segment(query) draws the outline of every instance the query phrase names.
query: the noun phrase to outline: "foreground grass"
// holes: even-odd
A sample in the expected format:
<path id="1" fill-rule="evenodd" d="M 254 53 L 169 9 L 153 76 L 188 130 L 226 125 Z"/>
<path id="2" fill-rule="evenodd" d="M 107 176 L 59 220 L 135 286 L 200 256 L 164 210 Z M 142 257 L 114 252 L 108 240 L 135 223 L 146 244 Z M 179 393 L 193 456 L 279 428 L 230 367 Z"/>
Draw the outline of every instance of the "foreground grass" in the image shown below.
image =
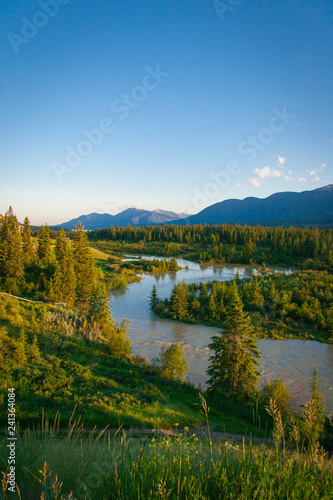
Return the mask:
<path id="1" fill-rule="evenodd" d="M 107 433 L 85 433 L 83 428 L 74 423 L 64 435 L 59 429 L 57 421 L 53 427 L 45 421 L 41 428 L 19 434 L 16 446 L 16 472 L 17 494 L 8 492 L 6 482 L 7 449 L 5 438 L 0 444 L 0 468 L 3 477 L 1 499 L 22 499 L 26 500 L 51 499 L 105 500 L 110 499 L 132 500 L 181 499 L 201 500 L 234 499 L 259 499 L 276 500 L 293 499 L 312 500 L 333 498 L 333 463 L 318 449 L 310 453 L 302 454 L 294 450 L 287 451 L 276 447 L 243 442 L 236 444 L 231 441 L 211 441 L 209 433 L 205 439 L 186 435 L 187 428 L 176 436 L 156 436 L 152 438 L 135 437 L 120 431 L 114 437 Z"/>

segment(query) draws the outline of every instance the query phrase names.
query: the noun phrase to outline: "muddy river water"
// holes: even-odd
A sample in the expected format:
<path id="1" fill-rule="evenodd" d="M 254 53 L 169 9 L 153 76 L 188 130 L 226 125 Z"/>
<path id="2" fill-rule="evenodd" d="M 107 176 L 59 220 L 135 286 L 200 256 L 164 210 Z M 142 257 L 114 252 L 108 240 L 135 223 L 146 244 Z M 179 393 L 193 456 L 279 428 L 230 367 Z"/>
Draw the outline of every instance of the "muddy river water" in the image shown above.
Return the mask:
<path id="1" fill-rule="evenodd" d="M 177 272 L 159 273 L 152 275 L 144 275 L 141 281 L 130 285 L 125 289 L 113 290 L 110 295 L 112 313 L 115 321 L 120 322 L 122 318 L 130 320 L 128 335 L 132 343 L 132 354 L 139 354 L 150 360 L 158 354 L 162 345 L 176 342 L 180 343 L 185 350 L 188 363 L 190 367 L 188 379 L 196 385 L 200 384 L 204 386 L 207 381 L 206 370 L 208 366 L 210 353 L 208 345 L 212 336 L 217 334 L 220 330 L 216 328 L 199 325 L 191 325 L 160 317 L 149 309 L 149 298 L 153 285 L 156 285 L 160 298 L 168 297 L 175 283 L 184 279 L 188 283 L 200 281 L 225 280 L 233 279 L 238 271 L 240 278 L 251 277 L 256 272 L 247 267 L 224 265 L 203 265 L 180 259 L 176 259 L 179 265 L 188 268 Z M 333 345 L 320 343 L 315 341 L 289 340 L 263 340 L 258 340 L 258 347 L 262 354 L 260 361 L 260 370 L 262 374 L 259 384 L 277 377 L 281 377 L 287 382 L 295 407 L 305 402 L 309 395 L 308 386 L 314 366 L 318 368 L 320 385 L 329 411 L 333 413 Z"/>

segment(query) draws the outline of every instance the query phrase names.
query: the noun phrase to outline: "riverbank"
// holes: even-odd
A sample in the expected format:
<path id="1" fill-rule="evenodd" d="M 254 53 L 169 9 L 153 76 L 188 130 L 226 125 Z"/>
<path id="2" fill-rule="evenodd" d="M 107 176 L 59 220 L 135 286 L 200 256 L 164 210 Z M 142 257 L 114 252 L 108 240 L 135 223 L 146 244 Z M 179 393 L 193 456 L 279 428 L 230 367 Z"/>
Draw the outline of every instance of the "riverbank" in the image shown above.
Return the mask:
<path id="1" fill-rule="evenodd" d="M 249 266 L 223 266 L 219 265 L 209 266 L 178 259 L 179 267 L 187 268 L 177 272 L 144 275 L 139 283 L 132 284 L 127 289 L 115 290 L 110 293 L 110 301 L 114 319 L 118 321 L 125 317 L 130 320 L 128 335 L 132 343 L 132 352 L 145 357 L 150 360 L 157 355 L 163 344 L 169 345 L 174 342 L 179 342 L 184 349 L 190 368 L 188 376 L 193 384 L 204 386 L 207 380 L 206 372 L 209 362 L 210 351 L 207 347 L 212 337 L 220 332 L 221 328 L 212 327 L 196 324 L 187 324 L 168 318 L 162 318 L 149 309 L 150 295 L 154 284 L 161 300 L 169 297 L 175 283 L 184 280 L 188 283 L 223 281 L 234 280 L 238 272 L 240 279 L 250 279 L 258 274 Z M 263 340 L 257 341 L 261 352 L 260 369 L 262 376 L 259 381 L 260 385 L 275 378 L 281 378 L 285 380 L 292 395 L 294 409 L 305 403 L 309 397 L 308 386 L 314 366 L 318 367 L 321 386 L 329 409 L 333 413 L 333 392 L 332 388 L 333 372 L 333 346 L 309 340 Z"/>
<path id="2" fill-rule="evenodd" d="M 252 279 L 242 280 L 238 278 L 229 282 L 204 282 L 188 284 L 184 282 L 180 282 L 173 287 L 171 294 L 167 299 L 156 298 L 152 307 L 154 311 L 161 316 L 170 318 L 187 323 L 217 326 L 223 329 L 225 325 L 225 319 L 232 296 L 237 293 L 244 307 L 250 318 L 255 338 L 290 339 L 303 339 L 315 340 L 326 343 L 333 343 L 333 277 L 325 271 L 303 271 L 285 275 L 281 274 L 259 275 Z"/>

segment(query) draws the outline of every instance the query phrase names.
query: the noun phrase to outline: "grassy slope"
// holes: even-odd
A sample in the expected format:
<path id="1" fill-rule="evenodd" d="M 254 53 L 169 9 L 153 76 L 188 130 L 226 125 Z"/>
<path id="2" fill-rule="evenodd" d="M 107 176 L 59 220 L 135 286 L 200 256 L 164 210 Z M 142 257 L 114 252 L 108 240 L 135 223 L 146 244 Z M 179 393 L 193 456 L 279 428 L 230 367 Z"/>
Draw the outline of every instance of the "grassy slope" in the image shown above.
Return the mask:
<path id="1" fill-rule="evenodd" d="M 22 426 L 39 423 L 45 411 L 51 420 L 60 411 L 62 426 L 68 421 L 75 406 L 77 414 L 88 427 L 122 426 L 127 427 L 170 428 L 176 423 L 182 426 L 191 426 L 203 422 L 203 415 L 198 411 L 199 393 L 191 384 L 172 381 L 159 376 L 149 365 L 135 358 L 122 359 L 110 355 L 106 344 L 93 337 L 93 333 L 82 326 L 82 318 L 75 317 L 74 313 L 48 305 L 28 304 L 0 296 L 0 360 L 2 368 L 0 379 L 2 390 L 0 398 L 0 417 L 1 427 L 5 424 L 7 416 L 6 399 L 7 387 L 15 387 L 17 395 L 17 417 Z M 246 408 L 221 408 L 213 407 L 212 418 L 221 430 L 248 433 L 255 432 L 257 428 L 252 423 L 252 412 Z M 33 343 L 36 337 L 38 347 Z M 238 410 L 245 412 L 243 417 Z"/>

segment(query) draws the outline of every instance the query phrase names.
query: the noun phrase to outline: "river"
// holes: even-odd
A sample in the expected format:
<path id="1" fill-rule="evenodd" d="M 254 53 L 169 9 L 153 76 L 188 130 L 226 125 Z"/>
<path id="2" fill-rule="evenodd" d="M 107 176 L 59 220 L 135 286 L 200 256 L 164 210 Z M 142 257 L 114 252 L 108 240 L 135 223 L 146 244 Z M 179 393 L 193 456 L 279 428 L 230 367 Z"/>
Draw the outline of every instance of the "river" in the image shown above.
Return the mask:
<path id="1" fill-rule="evenodd" d="M 168 298 L 175 283 L 184 279 L 188 283 L 199 281 L 226 280 L 234 279 L 238 270 L 240 279 L 253 276 L 257 272 L 248 267 L 225 265 L 203 265 L 180 259 L 176 259 L 180 267 L 189 267 L 178 272 L 158 273 L 151 275 L 143 275 L 142 281 L 131 284 L 125 289 L 114 290 L 110 293 L 111 307 L 114 320 L 119 323 L 122 318 L 130 320 L 128 336 L 132 343 L 132 354 L 139 354 L 150 360 L 158 354 L 162 345 L 179 342 L 184 349 L 189 366 L 188 378 L 193 384 L 205 386 L 207 381 L 206 370 L 209 363 L 210 352 L 207 346 L 212 336 L 217 334 L 220 330 L 216 328 L 199 325 L 191 325 L 160 317 L 149 309 L 149 296 L 155 284 L 160 298 Z M 306 402 L 309 396 L 308 386 L 314 367 L 318 368 L 320 384 L 327 408 L 333 413 L 333 345 L 320 343 L 315 341 L 291 340 L 267 340 L 263 339 L 258 341 L 258 347 L 262 354 L 260 361 L 260 370 L 262 375 L 259 381 L 259 387 L 266 381 L 279 377 L 283 378 L 287 383 L 291 394 L 294 407 Z"/>

